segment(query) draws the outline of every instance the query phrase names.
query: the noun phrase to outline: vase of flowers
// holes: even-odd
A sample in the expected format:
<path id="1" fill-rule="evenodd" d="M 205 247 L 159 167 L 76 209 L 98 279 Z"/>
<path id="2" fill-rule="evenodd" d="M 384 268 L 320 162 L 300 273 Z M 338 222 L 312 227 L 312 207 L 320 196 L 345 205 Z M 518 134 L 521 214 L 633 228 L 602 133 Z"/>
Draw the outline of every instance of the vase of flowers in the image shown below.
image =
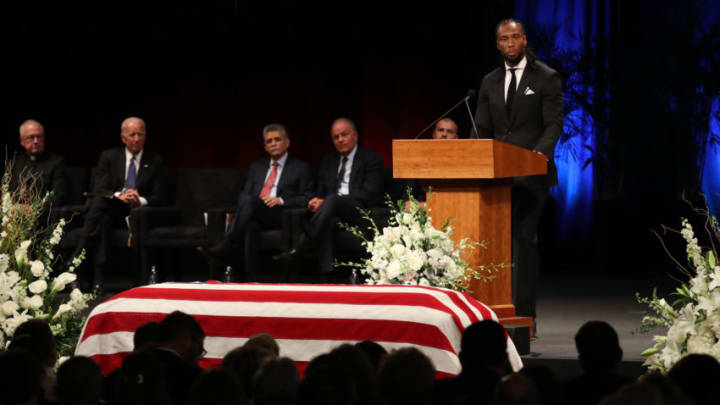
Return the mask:
<path id="1" fill-rule="evenodd" d="M 468 292 L 468 280 L 472 278 L 488 282 L 495 278 L 495 273 L 508 265 L 503 263 L 484 265 L 473 268 L 462 258 L 476 248 L 486 248 L 486 241 L 470 242 L 467 237 L 455 244 L 451 238 L 453 230 L 450 219 L 446 220 L 439 229 L 434 227 L 429 206 L 421 205 L 408 191 L 408 201 L 393 202 L 390 197 L 386 195 L 386 203 L 390 210 L 388 226 L 380 229 L 368 210 L 360 210 L 363 218 L 369 222 L 369 237 L 357 226 L 350 226 L 341 223 L 340 227 L 349 231 L 361 239 L 369 257 L 358 262 L 336 263 L 337 266 L 349 266 L 360 270 L 366 277 L 366 283 L 371 285 L 386 284 L 421 285 L 449 288 Z M 431 198 L 430 192 L 427 200 Z"/>
<path id="2" fill-rule="evenodd" d="M 699 244 L 692 227 L 687 219 L 682 219 L 682 227 L 678 232 L 686 242 L 687 266 L 683 265 L 677 260 L 674 261 L 690 280 L 680 285 L 673 294 L 674 301 L 668 302 L 654 291 L 652 297 L 647 298 L 637 295 L 639 302 L 649 305 L 649 314 L 643 318 L 640 328 L 641 333 L 658 328 L 667 328 L 667 334 L 654 336 L 655 345 L 641 353 L 647 357 L 644 364 L 650 369 L 666 372 L 684 355 L 692 353 L 710 354 L 720 361 L 720 265 L 717 261 L 717 248 L 720 236 L 717 220 L 709 216 L 707 211 L 699 210 L 706 218 L 706 228 L 709 233 L 711 244 L 710 248 L 702 248 Z"/>
<path id="3" fill-rule="evenodd" d="M 16 189 L 10 191 L 11 164 L 7 164 L 2 180 L 2 222 L 0 226 L 0 348 L 6 347 L 17 326 L 29 319 L 37 318 L 47 320 L 56 339 L 59 356 L 72 354 L 84 322 L 83 311 L 94 296 L 75 289 L 68 291 L 76 278 L 74 270 L 84 260 L 84 252 L 72 260 L 72 265 L 59 275 L 52 268 L 58 261 L 54 252 L 62 237 L 65 221 L 61 219 L 57 224 L 45 226 L 39 223 L 49 204 L 51 193 L 42 195 L 37 191 L 35 174 L 29 172 L 23 173 Z"/>

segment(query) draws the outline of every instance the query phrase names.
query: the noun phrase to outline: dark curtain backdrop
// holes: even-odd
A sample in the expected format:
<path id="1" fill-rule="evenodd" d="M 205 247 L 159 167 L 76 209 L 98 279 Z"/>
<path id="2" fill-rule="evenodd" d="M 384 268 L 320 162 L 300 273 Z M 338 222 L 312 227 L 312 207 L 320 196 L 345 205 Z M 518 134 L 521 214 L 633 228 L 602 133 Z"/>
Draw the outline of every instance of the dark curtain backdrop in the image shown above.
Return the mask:
<path id="1" fill-rule="evenodd" d="M 480 83 L 481 78 L 499 63 L 493 30 L 500 19 L 513 16 L 525 19 L 531 43 L 550 64 L 563 72 L 572 92 L 564 143 L 578 152 L 563 157 L 563 185 L 554 191 L 543 227 L 546 270 L 592 268 L 643 271 L 668 267 L 664 255 L 648 231 L 664 223 L 674 225 L 685 208 L 679 199 L 683 191 L 693 194 L 700 190 L 700 171 L 715 154 L 705 152 L 710 126 L 712 103 L 720 83 L 710 55 L 717 53 L 717 17 L 711 2 L 584 0 L 493 0 L 478 2 L 438 2 L 427 5 L 409 2 L 343 2 L 320 8 L 300 2 L 260 2 L 236 0 L 194 1 L 51 2 L 32 0 L 3 3 L 0 10 L 0 46 L 4 59 L 0 87 L 6 105 L 0 123 L 7 145 L 16 148 L 18 124 L 31 117 L 45 124 L 48 149 L 65 156 L 70 166 L 93 166 L 101 149 L 119 145 L 119 124 L 124 117 L 137 114 L 148 121 L 148 147 L 163 153 L 169 167 L 242 167 L 265 155 L 260 144 L 262 126 L 273 121 L 287 125 L 292 139 L 291 153 L 316 165 L 330 149 L 329 126 L 334 117 L 348 116 L 357 122 L 363 144 L 379 151 L 390 167 L 392 138 L 410 138 Z M 465 110 L 452 113 L 465 137 L 471 128 Z"/>

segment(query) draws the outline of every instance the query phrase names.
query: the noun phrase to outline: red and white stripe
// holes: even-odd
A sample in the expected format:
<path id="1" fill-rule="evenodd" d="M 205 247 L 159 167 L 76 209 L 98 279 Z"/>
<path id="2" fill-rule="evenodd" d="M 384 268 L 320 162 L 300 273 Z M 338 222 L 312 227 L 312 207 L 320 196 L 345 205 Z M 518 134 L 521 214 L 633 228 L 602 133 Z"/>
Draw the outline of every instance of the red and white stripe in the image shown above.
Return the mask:
<path id="1" fill-rule="evenodd" d="M 208 353 L 201 363 L 204 368 L 218 365 L 227 352 L 245 343 L 249 336 L 264 331 L 277 339 L 282 355 L 294 359 L 302 372 L 311 359 L 342 344 L 368 340 L 376 341 L 388 350 L 411 346 L 418 348 L 432 360 L 439 376 L 457 375 L 460 370 L 458 355 L 462 333 L 467 326 L 482 319 L 498 320 L 496 314 L 488 307 L 466 294 L 446 289 L 416 286 L 398 286 L 271 284 L 226 284 L 211 282 L 207 283 L 164 283 L 132 289 L 121 293 L 95 307 L 90 314 L 81 335 L 75 354 L 94 357 L 105 375 L 121 365 L 122 359 L 133 347 L 133 333 L 138 326 L 151 321 L 160 321 L 168 313 L 177 310 L 193 315 L 202 326 L 206 334 L 205 347 Z M 523 364 L 512 342 L 508 337 L 508 354 L 514 370 L 520 369 Z"/>

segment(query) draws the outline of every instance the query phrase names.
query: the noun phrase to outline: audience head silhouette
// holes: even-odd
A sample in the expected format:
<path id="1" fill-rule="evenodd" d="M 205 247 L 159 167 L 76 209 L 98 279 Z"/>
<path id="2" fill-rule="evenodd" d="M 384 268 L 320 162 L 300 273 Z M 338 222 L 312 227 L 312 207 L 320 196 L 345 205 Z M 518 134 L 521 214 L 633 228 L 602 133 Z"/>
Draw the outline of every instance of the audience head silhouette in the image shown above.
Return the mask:
<path id="1" fill-rule="evenodd" d="M 575 341 L 579 356 L 579 360 L 582 368 L 588 372 L 606 372 L 614 368 L 622 359 L 623 352 L 619 344 L 618 335 L 611 325 L 603 321 L 589 321 L 580 328 L 575 337 Z"/>
<path id="2" fill-rule="evenodd" d="M 202 328 L 195 318 L 185 313 L 178 311 L 174 311 L 165 317 L 160 323 L 161 327 L 160 336 L 160 345 L 174 351 L 186 362 L 190 364 L 197 364 L 200 359 L 205 355 L 204 342 L 205 334 Z"/>

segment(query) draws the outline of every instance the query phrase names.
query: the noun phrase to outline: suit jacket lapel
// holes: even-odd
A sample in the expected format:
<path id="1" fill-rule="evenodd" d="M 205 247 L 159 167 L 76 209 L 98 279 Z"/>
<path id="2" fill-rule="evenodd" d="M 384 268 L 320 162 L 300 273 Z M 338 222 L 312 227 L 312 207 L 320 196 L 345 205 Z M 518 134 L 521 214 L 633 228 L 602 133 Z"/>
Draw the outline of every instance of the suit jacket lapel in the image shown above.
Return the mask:
<path id="1" fill-rule="evenodd" d="M 139 163 L 138 172 L 136 182 L 136 188 L 140 188 L 141 183 L 147 175 L 146 173 L 149 169 L 150 164 L 148 162 L 150 161 L 148 152 L 144 151 L 142 155 L 142 159 Z"/>
<path id="2" fill-rule="evenodd" d="M 280 189 L 280 187 L 285 185 L 287 177 L 290 172 L 289 170 L 285 170 L 292 166 L 292 160 L 290 156 L 288 156 L 282 169 L 282 172 L 279 180 L 277 186 L 278 192 Z"/>
<path id="3" fill-rule="evenodd" d="M 126 165 L 125 148 L 120 148 L 116 159 L 114 172 L 115 180 L 116 184 L 119 184 L 119 187 L 116 187 L 118 190 L 123 188 L 125 183 L 126 171 Z"/>

